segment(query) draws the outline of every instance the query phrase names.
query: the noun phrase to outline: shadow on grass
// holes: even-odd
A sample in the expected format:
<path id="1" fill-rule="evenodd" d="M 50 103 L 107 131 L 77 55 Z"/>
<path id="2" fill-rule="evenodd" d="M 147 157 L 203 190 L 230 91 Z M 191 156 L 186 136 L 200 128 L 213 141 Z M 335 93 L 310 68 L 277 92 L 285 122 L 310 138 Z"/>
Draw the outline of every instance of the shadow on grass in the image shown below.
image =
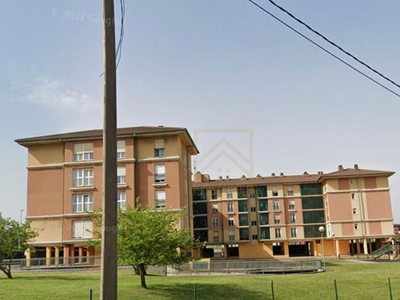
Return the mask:
<path id="1" fill-rule="evenodd" d="M 137 289 L 130 291 L 120 291 L 117 298 L 121 300 L 130 299 L 196 299 L 200 300 L 205 299 L 265 299 L 272 294 L 267 282 L 265 292 L 255 291 L 249 288 L 232 284 L 203 283 L 197 284 L 192 284 L 189 283 L 185 284 L 177 284 L 171 285 L 153 284 L 147 289 Z"/>

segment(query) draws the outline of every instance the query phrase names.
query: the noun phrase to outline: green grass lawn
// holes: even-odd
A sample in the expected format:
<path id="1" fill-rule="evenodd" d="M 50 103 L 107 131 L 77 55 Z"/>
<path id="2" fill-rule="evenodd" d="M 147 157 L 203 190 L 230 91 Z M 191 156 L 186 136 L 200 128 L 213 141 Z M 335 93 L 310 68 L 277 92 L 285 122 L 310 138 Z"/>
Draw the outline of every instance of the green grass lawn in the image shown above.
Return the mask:
<path id="1" fill-rule="evenodd" d="M 140 278 L 129 269 L 123 269 L 119 271 L 118 287 L 120 300 L 129 299 L 194 299 L 194 287 L 196 283 L 197 299 L 272 299 L 271 286 L 273 280 L 275 300 L 288 299 L 292 300 L 297 299 L 315 300 L 335 299 L 334 279 L 337 283 L 338 299 L 343 300 L 371 299 L 375 300 L 390 299 L 388 277 L 391 281 L 393 299 L 400 299 L 400 264 L 396 262 L 361 263 L 348 260 L 327 260 L 327 271 L 323 273 L 293 274 L 279 275 L 230 275 L 208 276 L 176 276 L 172 277 L 156 276 L 147 276 L 147 282 L 149 289 L 145 290 L 140 287 Z M 20 299 L 40 300 L 53 299 L 61 300 L 66 299 L 89 299 L 89 290 L 93 289 L 93 299 L 99 299 L 99 271 L 81 270 L 83 271 L 42 271 L 14 272 L 14 279 L 9 280 L 0 273 L 0 298 L 9 300 Z"/>

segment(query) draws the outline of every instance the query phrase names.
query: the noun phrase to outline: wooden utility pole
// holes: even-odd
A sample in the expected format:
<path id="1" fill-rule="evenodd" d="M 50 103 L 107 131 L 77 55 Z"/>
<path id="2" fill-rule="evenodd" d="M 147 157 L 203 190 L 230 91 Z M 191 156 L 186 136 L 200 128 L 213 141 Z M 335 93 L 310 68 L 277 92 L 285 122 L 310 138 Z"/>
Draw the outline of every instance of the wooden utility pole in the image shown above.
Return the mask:
<path id="1" fill-rule="evenodd" d="M 116 64 L 115 41 L 114 6 L 113 0 L 103 0 L 103 11 L 104 65 L 104 101 L 103 146 L 103 172 L 102 223 L 102 243 L 100 300 L 117 300 L 117 205 L 116 201 L 117 195 L 117 128 L 116 91 Z"/>

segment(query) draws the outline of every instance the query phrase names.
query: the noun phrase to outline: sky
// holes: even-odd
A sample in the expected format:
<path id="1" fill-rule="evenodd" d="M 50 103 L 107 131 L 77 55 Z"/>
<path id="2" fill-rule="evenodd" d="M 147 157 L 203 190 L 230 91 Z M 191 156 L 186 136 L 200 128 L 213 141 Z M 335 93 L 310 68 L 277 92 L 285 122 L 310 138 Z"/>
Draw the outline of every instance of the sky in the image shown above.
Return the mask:
<path id="1" fill-rule="evenodd" d="M 246 0 L 126 0 L 122 54 L 117 73 L 118 113 L 118 126 L 125 127 L 146 125 L 186 127 L 201 151 L 195 162 L 196 170 L 209 173 L 212 177 L 225 176 L 238 177 L 242 175 L 298 174 L 336 171 L 339 164 L 348 169 L 357 163 L 361 169 L 385 170 L 397 172 L 390 179 L 392 205 L 395 222 L 400 222 L 400 138 L 400 97 L 384 89 L 318 48 Z M 103 60 L 102 1 L 54 0 L 0 0 L 2 16 L 0 58 L 0 97 L 2 105 L 0 133 L 1 187 L 0 211 L 3 215 L 17 219 L 25 217 L 27 181 L 27 150 L 15 143 L 14 139 L 65 132 L 103 128 Z M 400 2 L 396 0 L 376 1 L 352 0 L 321 1 L 317 0 L 276 0 L 277 3 L 340 46 L 396 82 L 400 83 L 399 37 L 400 19 Z M 345 61 L 400 95 L 400 89 L 379 77 L 318 37 L 265 0 L 256 0 L 268 11 Z M 115 1 L 117 38 L 121 28 L 120 3 Z"/>

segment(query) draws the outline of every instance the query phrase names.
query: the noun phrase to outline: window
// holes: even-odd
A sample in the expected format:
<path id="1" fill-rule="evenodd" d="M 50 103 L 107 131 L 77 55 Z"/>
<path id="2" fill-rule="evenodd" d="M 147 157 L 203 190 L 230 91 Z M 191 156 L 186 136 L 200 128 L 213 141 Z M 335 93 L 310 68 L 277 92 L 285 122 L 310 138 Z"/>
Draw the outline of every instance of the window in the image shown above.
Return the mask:
<path id="1" fill-rule="evenodd" d="M 256 207 L 251 207 L 250 210 L 252 212 L 256 212 Z"/>
<path id="2" fill-rule="evenodd" d="M 356 215 L 357 213 L 357 209 L 355 208 L 353 208 L 353 214 Z"/>
<path id="3" fill-rule="evenodd" d="M 93 169 L 74 169 L 73 172 L 73 185 L 74 187 L 87 186 L 93 186 Z"/>
<path id="4" fill-rule="evenodd" d="M 72 238 L 92 238 L 93 235 L 92 234 L 93 227 L 92 222 L 91 220 L 80 220 L 78 221 L 72 221 Z"/>
<path id="5" fill-rule="evenodd" d="M 228 203 L 227 205 L 228 213 L 233 213 L 234 211 L 234 204 L 232 203 Z"/>
<path id="6" fill-rule="evenodd" d="M 193 203 L 193 214 L 197 215 L 198 214 L 207 214 L 207 203 L 205 202 L 197 202 Z"/>
<path id="7" fill-rule="evenodd" d="M 274 218 L 274 224 L 280 224 L 280 215 L 275 215 Z"/>
<path id="8" fill-rule="evenodd" d="M 258 239 L 258 235 L 252 235 L 252 240 L 257 240 Z"/>
<path id="9" fill-rule="evenodd" d="M 91 194 L 75 194 L 77 195 L 73 195 L 73 212 L 81 212 L 92 211 L 93 209 L 93 199 Z"/>
<path id="10" fill-rule="evenodd" d="M 297 229 L 295 228 L 291 228 L 290 231 L 291 237 L 293 238 L 297 237 Z"/>
<path id="11" fill-rule="evenodd" d="M 216 200 L 218 197 L 218 191 L 216 190 L 212 190 L 211 192 L 212 196 L 211 194 L 213 200 Z"/>
<path id="12" fill-rule="evenodd" d="M 251 226 L 257 226 L 257 221 L 251 221 Z"/>
<path id="13" fill-rule="evenodd" d="M 296 218 L 295 214 L 289 214 L 289 223 L 296 223 Z"/>
<path id="14" fill-rule="evenodd" d="M 273 204 L 273 209 L 275 210 L 279 210 L 280 208 L 279 201 L 274 201 Z"/>
<path id="15" fill-rule="evenodd" d="M 289 210 L 294 210 L 295 208 L 295 202 L 294 201 L 290 201 L 288 207 Z"/>
<path id="16" fill-rule="evenodd" d="M 352 185 L 354 184 L 354 179 L 350 179 L 349 181 L 351 186 Z"/>
<path id="17" fill-rule="evenodd" d="M 243 214 L 239 215 L 239 226 L 248 226 L 248 215 L 246 214 Z"/>
<path id="18" fill-rule="evenodd" d="M 219 232 L 218 231 L 214 231 L 213 234 L 213 242 L 219 242 Z"/>
<path id="19" fill-rule="evenodd" d="M 217 218 L 213 218 L 212 221 L 212 225 L 214 228 L 219 226 L 219 219 Z"/>
<path id="20" fill-rule="evenodd" d="M 268 225 L 269 223 L 269 218 L 268 214 L 260 214 L 260 225 Z"/>
<path id="21" fill-rule="evenodd" d="M 238 198 L 247 198 L 247 188 L 245 187 L 239 187 L 237 188 Z"/>
<path id="22" fill-rule="evenodd" d="M 162 209 L 166 207 L 166 195 L 165 191 L 155 191 L 155 207 L 158 209 Z"/>
<path id="23" fill-rule="evenodd" d="M 353 192 L 351 195 L 351 199 L 354 200 L 356 199 L 356 196 Z"/>
<path id="24" fill-rule="evenodd" d="M 259 200 L 259 211 L 268 211 L 268 204 L 267 200 Z"/>
<path id="25" fill-rule="evenodd" d="M 212 213 L 214 214 L 218 213 L 218 204 L 212 204 Z"/>
<path id="26" fill-rule="evenodd" d="M 250 193 L 249 196 L 249 198 L 254 199 L 255 198 L 255 194 L 254 193 Z"/>
<path id="27" fill-rule="evenodd" d="M 288 186 L 287 191 L 287 195 L 289 196 L 293 196 L 294 194 L 293 186 Z"/>
<path id="28" fill-rule="evenodd" d="M 257 194 L 258 198 L 267 197 L 267 186 L 261 186 L 257 187 Z"/>
<path id="29" fill-rule="evenodd" d="M 126 184 L 126 170 L 125 166 L 119 166 L 117 169 L 117 184 Z"/>
<path id="30" fill-rule="evenodd" d="M 164 143 L 164 139 L 157 139 L 159 140 L 155 140 L 154 147 L 154 157 L 164 157 L 164 147 L 165 147 Z"/>
<path id="31" fill-rule="evenodd" d="M 155 183 L 164 183 L 165 181 L 165 165 L 155 165 Z"/>
<path id="32" fill-rule="evenodd" d="M 126 158 L 126 153 L 125 140 L 120 140 L 118 141 L 117 142 L 117 159 L 121 159 Z"/>
<path id="33" fill-rule="evenodd" d="M 272 187 L 272 196 L 276 197 L 277 195 L 278 197 L 278 188 L 279 187 L 276 186 Z"/>
<path id="34" fill-rule="evenodd" d="M 233 191 L 229 190 L 227 192 L 227 199 L 232 199 L 233 197 Z"/>
<path id="35" fill-rule="evenodd" d="M 240 236 L 240 240 L 249 240 L 249 230 L 246 228 L 241 228 L 239 231 Z"/>
<path id="36" fill-rule="evenodd" d="M 260 233 L 261 239 L 265 240 L 266 239 L 270 239 L 270 230 L 267 226 L 267 228 L 260 228 Z"/>
<path id="37" fill-rule="evenodd" d="M 359 225 L 358 224 L 354 224 L 354 229 L 357 230 L 359 229 Z"/>
<path id="38" fill-rule="evenodd" d="M 117 195 L 117 208 L 123 210 L 126 208 L 126 192 L 118 192 Z"/>
<path id="39" fill-rule="evenodd" d="M 193 226 L 195 229 L 200 228 L 208 228 L 208 220 L 207 216 L 195 216 L 193 220 Z"/>
<path id="40" fill-rule="evenodd" d="M 233 230 L 229 230 L 229 240 L 235 240 L 235 231 Z"/>
<path id="41" fill-rule="evenodd" d="M 244 201 L 238 201 L 238 208 L 239 212 L 248 212 L 247 204 L 247 200 L 242 200 Z"/>
<path id="42" fill-rule="evenodd" d="M 229 218 L 228 223 L 229 226 L 234 226 L 234 218 Z"/>
<path id="43" fill-rule="evenodd" d="M 279 228 L 275 228 L 275 238 L 279 239 L 280 237 L 281 239 L 281 229 Z"/>
<path id="44" fill-rule="evenodd" d="M 193 200 L 196 201 L 203 201 L 207 200 L 206 193 L 206 189 L 194 189 L 193 192 Z"/>
<path id="45" fill-rule="evenodd" d="M 80 144 L 74 144 L 73 151 L 73 160 L 76 161 L 80 161 L 93 160 L 93 143 L 84 143 Z"/>

